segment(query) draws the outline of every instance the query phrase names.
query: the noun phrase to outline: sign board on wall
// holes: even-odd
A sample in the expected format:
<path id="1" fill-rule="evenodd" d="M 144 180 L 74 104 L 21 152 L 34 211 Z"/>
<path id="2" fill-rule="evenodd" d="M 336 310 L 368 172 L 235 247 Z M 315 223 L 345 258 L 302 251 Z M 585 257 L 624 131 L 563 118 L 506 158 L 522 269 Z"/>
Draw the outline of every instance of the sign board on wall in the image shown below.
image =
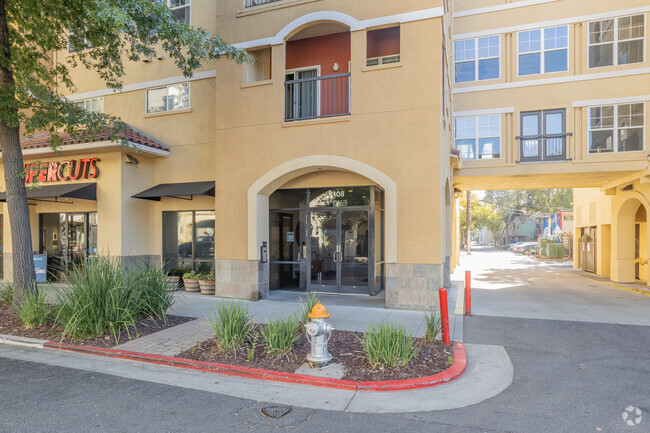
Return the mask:
<path id="1" fill-rule="evenodd" d="M 25 182 L 30 183 L 37 179 L 39 183 L 76 180 L 85 179 L 95 179 L 99 177 L 100 171 L 97 164 L 101 159 L 94 157 L 75 160 L 55 161 L 25 164 Z"/>

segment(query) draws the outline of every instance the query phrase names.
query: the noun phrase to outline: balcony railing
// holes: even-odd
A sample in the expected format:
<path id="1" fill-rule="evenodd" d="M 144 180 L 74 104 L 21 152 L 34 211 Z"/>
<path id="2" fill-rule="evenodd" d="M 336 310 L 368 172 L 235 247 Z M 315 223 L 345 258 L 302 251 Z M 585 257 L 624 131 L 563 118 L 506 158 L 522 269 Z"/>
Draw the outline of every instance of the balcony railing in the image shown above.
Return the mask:
<path id="1" fill-rule="evenodd" d="M 520 136 L 516 137 L 520 142 L 520 162 L 566 161 L 566 151 L 567 137 L 572 136 L 572 133 L 565 133 L 563 134 L 551 134 L 536 136 Z"/>
<path id="2" fill-rule="evenodd" d="M 245 0 L 245 8 L 257 6 L 269 3 L 280 1 L 281 0 Z"/>
<path id="3" fill-rule="evenodd" d="M 350 114 L 350 73 L 298 79 L 285 81 L 285 122 L 340 116 Z"/>

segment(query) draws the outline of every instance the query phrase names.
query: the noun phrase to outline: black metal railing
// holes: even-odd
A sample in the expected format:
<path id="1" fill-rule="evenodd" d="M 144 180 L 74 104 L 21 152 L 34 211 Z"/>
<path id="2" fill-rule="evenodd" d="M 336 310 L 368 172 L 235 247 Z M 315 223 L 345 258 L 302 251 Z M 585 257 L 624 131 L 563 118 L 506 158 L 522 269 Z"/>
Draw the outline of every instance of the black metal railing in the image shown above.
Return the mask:
<path id="1" fill-rule="evenodd" d="M 298 79 L 285 81 L 285 122 L 339 116 L 350 114 L 350 73 Z"/>
<path id="2" fill-rule="evenodd" d="M 245 0 L 245 8 L 257 6 L 265 4 L 280 1 L 282 0 Z"/>
<path id="3" fill-rule="evenodd" d="M 564 133 L 562 134 L 552 134 L 533 136 L 516 136 L 520 143 L 520 162 L 564 161 L 566 159 L 567 137 L 572 136 L 572 133 Z"/>

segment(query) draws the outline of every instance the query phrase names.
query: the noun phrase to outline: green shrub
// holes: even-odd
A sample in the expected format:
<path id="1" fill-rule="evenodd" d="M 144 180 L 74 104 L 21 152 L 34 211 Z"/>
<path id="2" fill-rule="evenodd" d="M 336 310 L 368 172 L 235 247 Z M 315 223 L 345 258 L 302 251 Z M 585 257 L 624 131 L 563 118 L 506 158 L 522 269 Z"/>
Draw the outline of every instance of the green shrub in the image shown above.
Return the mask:
<path id="1" fill-rule="evenodd" d="M 17 314 L 25 326 L 33 329 L 38 328 L 47 323 L 51 322 L 53 318 L 53 308 L 45 300 L 45 293 L 42 291 L 32 291 L 23 294 L 21 298 L 14 298 L 12 303 Z"/>
<path id="2" fill-rule="evenodd" d="M 139 266 L 126 270 L 126 285 L 135 288 L 139 296 L 139 308 L 137 314 L 149 317 L 154 317 L 164 319 L 166 318 L 166 311 L 174 304 L 174 292 L 167 290 L 167 276 L 165 270 L 159 267 L 144 264 Z"/>
<path id="3" fill-rule="evenodd" d="M 303 326 L 311 320 L 308 315 L 312 310 L 315 305 L 319 302 L 317 295 L 313 294 L 307 293 L 305 300 L 300 299 L 299 301 L 301 310 L 301 325 Z"/>
<path id="4" fill-rule="evenodd" d="M 403 326 L 391 323 L 383 322 L 376 325 L 369 325 L 367 330 L 360 340 L 364 349 L 367 358 L 372 368 L 375 368 L 379 366 L 392 368 L 398 366 L 404 366 L 417 356 L 418 352 L 411 335 L 409 335 Z"/>
<path id="5" fill-rule="evenodd" d="M 12 303 L 13 298 L 14 288 L 11 284 L 8 284 L 0 286 L 0 301 L 10 303 Z"/>
<path id="6" fill-rule="evenodd" d="M 111 333 L 116 340 L 119 333 L 126 328 L 135 324 L 143 307 L 139 290 L 140 285 L 135 278 L 128 277 L 126 270 L 110 257 L 102 256 L 87 259 L 81 264 L 75 266 L 66 278 L 68 287 L 58 294 L 59 311 L 55 321 L 63 326 L 62 340 L 67 336 L 77 339 L 100 336 L 107 332 Z"/>
<path id="7" fill-rule="evenodd" d="M 241 302 L 229 301 L 217 304 L 213 312 L 207 316 L 207 321 L 214 331 L 216 335 L 217 344 L 220 350 L 224 352 L 235 350 L 240 347 L 250 334 L 253 328 L 253 321 L 249 314 L 249 307 Z"/>
<path id="8" fill-rule="evenodd" d="M 440 316 L 438 312 L 433 312 L 425 315 L 425 324 L 426 328 L 425 332 L 424 341 L 428 344 L 433 343 L 442 330 L 442 325 Z"/>
<path id="9" fill-rule="evenodd" d="M 188 279 L 198 279 L 199 274 L 193 271 L 191 271 L 183 274 L 182 277 L 183 280 Z"/>
<path id="10" fill-rule="evenodd" d="M 199 279 L 205 281 L 215 281 L 215 274 L 212 272 L 208 272 L 210 273 L 205 273 L 199 274 Z"/>
<path id="11" fill-rule="evenodd" d="M 266 351 L 268 355 L 273 356 L 288 355 L 299 340 L 300 338 L 300 319 L 294 315 L 287 318 L 278 318 L 267 323 L 265 327 L 261 328 L 260 333 L 266 347 Z"/>

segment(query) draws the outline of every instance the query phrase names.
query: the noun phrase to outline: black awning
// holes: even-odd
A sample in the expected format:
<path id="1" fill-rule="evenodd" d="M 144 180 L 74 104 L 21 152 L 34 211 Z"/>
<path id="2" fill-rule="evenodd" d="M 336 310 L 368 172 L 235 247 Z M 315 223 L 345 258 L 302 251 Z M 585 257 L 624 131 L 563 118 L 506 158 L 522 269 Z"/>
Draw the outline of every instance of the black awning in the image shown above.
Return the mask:
<path id="1" fill-rule="evenodd" d="M 34 199 L 32 200 L 58 198 L 63 197 L 68 198 L 90 200 L 96 201 L 96 183 L 70 183 L 66 184 L 52 185 L 41 186 L 37 188 L 31 188 L 27 187 L 26 191 L 27 199 Z M 0 202 L 6 202 L 6 192 L 0 193 Z"/>
<path id="2" fill-rule="evenodd" d="M 178 198 L 191 197 L 196 195 L 215 196 L 215 181 L 208 181 L 206 182 L 193 182 L 179 183 L 161 184 L 134 195 L 133 194 L 132 198 L 160 201 L 162 197 L 173 197 Z"/>

